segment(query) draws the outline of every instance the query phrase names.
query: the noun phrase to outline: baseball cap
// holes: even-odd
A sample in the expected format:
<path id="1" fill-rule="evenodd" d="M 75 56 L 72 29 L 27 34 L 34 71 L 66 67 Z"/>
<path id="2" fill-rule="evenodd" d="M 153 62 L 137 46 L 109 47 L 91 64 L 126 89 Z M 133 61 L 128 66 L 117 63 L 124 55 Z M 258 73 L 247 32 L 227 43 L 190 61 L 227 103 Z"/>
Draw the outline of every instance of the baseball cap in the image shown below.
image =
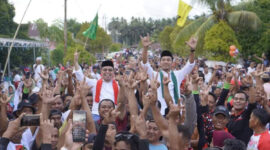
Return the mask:
<path id="1" fill-rule="evenodd" d="M 29 100 L 25 99 L 21 101 L 18 105 L 18 109 L 13 112 L 14 116 L 18 117 L 18 113 L 25 107 L 31 108 L 34 114 L 36 110 L 35 109 L 32 105 L 32 104 Z"/>
<path id="2" fill-rule="evenodd" d="M 31 104 L 36 104 L 38 102 L 39 98 L 39 96 L 35 93 L 33 93 L 30 97 L 29 95 L 29 100 Z"/>
<path id="3" fill-rule="evenodd" d="M 217 106 L 214 112 L 214 116 L 216 116 L 218 114 L 222 114 L 226 116 L 228 119 L 229 117 L 229 112 L 227 108 L 223 106 Z"/>

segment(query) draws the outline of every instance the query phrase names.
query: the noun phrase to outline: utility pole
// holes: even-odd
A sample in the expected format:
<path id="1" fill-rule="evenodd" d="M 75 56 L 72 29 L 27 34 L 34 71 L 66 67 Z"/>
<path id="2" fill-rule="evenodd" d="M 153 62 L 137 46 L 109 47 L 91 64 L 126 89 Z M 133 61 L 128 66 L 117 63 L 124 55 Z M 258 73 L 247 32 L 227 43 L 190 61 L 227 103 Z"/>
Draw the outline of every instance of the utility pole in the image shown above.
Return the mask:
<path id="1" fill-rule="evenodd" d="M 67 49 L 67 0 L 64 0 L 64 57 L 66 55 Z"/>

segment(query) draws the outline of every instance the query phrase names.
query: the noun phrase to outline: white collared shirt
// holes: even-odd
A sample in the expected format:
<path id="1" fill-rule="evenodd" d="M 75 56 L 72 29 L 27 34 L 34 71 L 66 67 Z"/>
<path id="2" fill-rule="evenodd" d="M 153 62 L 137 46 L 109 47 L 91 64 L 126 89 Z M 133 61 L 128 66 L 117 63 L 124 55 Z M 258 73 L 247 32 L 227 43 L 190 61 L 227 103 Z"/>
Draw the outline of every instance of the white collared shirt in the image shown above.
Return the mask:
<path id="1" fill-rule="evenodd" d="M 180 97 L 180 86 L 186 75 L 187 75 L 191 72 L 195 65 L 195 62 L 191 64 L 190 65 L 189 60 L 184 67 L 180 70 L 173 71 L 175 75 L 177 80 L 177 84 L 179 97 Z M 160 73 L 158 72 L 155 72 L 149 63 L 145 63 L 147 64 L 142 64 L 143 67 L 147 68 L 147 73 L 150 79 L 154 78 L 156 75 L 158 73 L 158 82 L 161 83 L 162 83 L 160 76 Z M 161 106 L 161 114 L 163 115 L 165 114 L 165 110 L 167 107 L 167 105 L 162 95 L 162 90 L 161 86 L 157 89 L 158 97 L 159 102 L 160 100 Z M 174 87 L 172 80 L 172 76 L 170 76 L 170 78 L 171 82 L 168 85 L 169 91 L 172 98 L 174 99 Z M 163 71 L 162 70 L 164 77 L 168 77 L 168 73 Z M 174 100 L 172 101 L 176 102 Z M 170 72 L 171 74 L 171 71 Z"/>
<path id="2" fill-rule="evenodd" d="M 101 77 L 99 73 L 97 73 L 91 72 L 91 75 L 94 79 L 99 80 Z"/>
<path id="3" fill-rule="evenodd" d="M 7 150 L 16 150 L 16 146 L 19 145 L 21 145 L 27 149 L 27 150 L 31 150 L 33 143 L 36 137 L 39 130 L 39 127 L 38 127 L 35 132 L 34 135 L 32 133 L 30 129 L 31 128 L 28 128 L 23 132 L 21 142 L 20 144 L 16 144 L 10 141 L 7 147 Z"/>
<path id="4" fill-rule="evenodd" d="M 77 80 L 82 81 L 83 81 L 84 77 L 86 78 L 86 82 L 88 85 L 88 86 L 92 87 L 91 92 L 92 90 L 93 98 L 93 103 L 92 110 L 92 114 L 94 114 L 98 115 L 98 109 L 99 103 L 95 102 L 96 89 L 97 81 L 96 79 L 90 79 L 84 76 L 83 71 L 82 73 L 81 67 L 79 70 L 75 71 L 74 72 L 76 76 Z M 104 99 L 110 99 L 114 101 L 114 93 L 112 81 L 108 82 L 103 81 L 102 84 L 100 94 L 100 101 Z"/>

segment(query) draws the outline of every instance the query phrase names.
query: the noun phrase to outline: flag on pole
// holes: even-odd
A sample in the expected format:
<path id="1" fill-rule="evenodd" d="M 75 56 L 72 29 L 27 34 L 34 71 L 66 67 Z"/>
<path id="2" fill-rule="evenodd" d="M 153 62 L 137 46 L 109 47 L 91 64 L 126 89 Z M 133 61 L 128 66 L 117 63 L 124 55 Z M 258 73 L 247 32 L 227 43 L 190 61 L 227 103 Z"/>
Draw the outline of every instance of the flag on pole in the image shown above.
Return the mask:
<path id="1" fill-rule="evenodd" d="M 96 34 L 98 26 L 98 15 L 97 13 L 94 19 L 90 24 L 90 27 L 85 31 L 83 33 L 84 36 L 89 38 L 93 40 L 96 39 Z"/>
<path id="2" fill-rule="evenodd" d="M 190 11 L 192 8 L 192 7 L 184 2 L 185 1 L 179 0 L 178 14 L 177 25 L 181 27 L 184 26 L 185 23 L 188 15 Z"/>

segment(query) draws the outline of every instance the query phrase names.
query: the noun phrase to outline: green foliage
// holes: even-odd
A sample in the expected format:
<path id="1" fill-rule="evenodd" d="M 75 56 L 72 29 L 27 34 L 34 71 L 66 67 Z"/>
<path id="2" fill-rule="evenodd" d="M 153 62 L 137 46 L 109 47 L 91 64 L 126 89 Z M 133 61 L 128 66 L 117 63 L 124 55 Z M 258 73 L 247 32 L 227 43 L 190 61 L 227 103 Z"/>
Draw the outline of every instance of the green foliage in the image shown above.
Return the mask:
<path id="1" fill-rule="evenodd" d="M 40 18 L 41 19 L 37 19 L 37 20 L 33 22 L 37 25 L 38 32 L 39 30 L 40 37 L 45 39 L 45 38 L 49 37 L 48 25 L 44 20 Z"/>
<path id="2" fill-rule="evenodd" d="M 226 24 L 226 22 L 222 21 L 219 22 L 219 23 L 215 25 L 208 31 L 207 32 L 204 41 L 204 48 L 210 55 L 210 59 L 221 61 L 234 61 L 234 60 L 229 54 L 229 49 L 230 45 L 235 45 L 238 49 L 242 49 L 241 48 L 237 40 L 234 32 L 231 27 Z"/>
<path id="3" fill-rule="evenodd" d="M 111 45 L 112 41 L 111 37 L 105 32 L 103 28 L 99 27 L 98 26 L 96 38 L 95 40 L 90 40 L 89 38 L 87 43 L 86 50 L 92 53 L 95 52 L 104 52 L 108 50 Z M 81 25 L 81 28 L 76 37 L 79 41 L 80 39 L 80 43 L 83 44 L 85 43 L 86 39 L 82 34 L 83 32 L 84 31 L 89 28 L 89 23 L 86 22 Z"/>
<path id="4" fill-rule="evenodd" d="M 126 19 L 115 17 L 117 18 L 112 18 L 112 21 L 108 24 L 108 28 L 111 34 L 111 36 L 113 40 L 113 42 L 120 43 L 124 45 L 134 45 L 139 43 L 140 41 L 140 35 L 146 35 L 148 32 L 155 42 L 156 41 L 158 40 L 159 33 L 162 31 L 165 26 L 169 25 L 173 26 L 176 22 L 176 18 L 173 18 L 154 20 L 150 17 L 147 21 L 145 18 L 138 18 L 132 17 L 130 23 L 128 23 Z"/>
<path id="5" fill-rule="evenodd" d="M 110 48 L 110 52 L 115 52 L 120 50 L 122 46 L 120 43 L 115 43 L 111 44 Z"/>
<path id="6" fill-rule="evenodd" d="M 196 35 L 202 38 L 204 34 L 203 31 L 207 31 L 204 29 L 211 27 L 212 23 L 213 23 L 211 18 L 200 17 L 193 21 L 189 21 L 190 23 L 187 22 L 185 26 L 181 28 L 179 27 L 178 27 L 179 29 L 176 28 L 177 30 L 173 32 L 172 36 L 171 36 L 173 43 L 173 45 L 172 46 L 175 53 L 182 56 L 186 56 L 189 52 L 189 48 L 186 46 L 185 42 L 189 40 L 189 39 L 192 35 L 200 33 L 200 35 Z M 203 40 L 200 40 L 198 45 L 197 46 L 197 50 L 201 50 L 199 51 L 197 51 L 196 54 L 200 53 L 198 52 L 202 53 L 202 46 Z"/>
<path id="7" fill-rule="evenodd" d="M 68 19 L 67 22 L 67 30 L 73 34 L 75 38 L 76 36 L 79 31 L 81 27 L 81 24 L 79 22 L 78 23 L 76 19 Z"/>
<path id="8" fill-rule="evenodd" d="M 68 47 L 67 53 L 64 59 L 64 64 L 68 63 L 66 62 L 71 62 L 69 63 L 73 64 L 74 58 L 74 54 L 76 50 L 80 53 L 79 59 L 79 63 L 83 63 L 92 64 L 96 62 L 95 56 L 92 55 L 92 54 L 85 50 L 83 46 L 81 45 L 76 45 L 74 46 Z"/>
<path id="9" fill-rule="evenodd" d="M 50 51 L 49 49 L 42 49 L 41 51 L 41 55 L 37 55 L 40 56 L 42 57 L 42 63 L 47 66 L 51 66 Z"/>
<path id="10" fill-rule="evenodd" d="M 257 52 L 263 50 L 260 48 L 259 47 L 258 51 L 256 47 L 258 46 L 257 42 L 258 43 L 261 37 L 262 31 L 262 30 L 257 31 L 249 30 L 246 28 L 242 28 L 239 27 L 235 28 L 234 27 L 236 35 L 239 43 L 242 47 L 242 51 L 241 49 L 240 52 L 244 58 L 248 58 L 248 56 L 250 56 L 256 53 L 259 53 Z"/>
<path id="11" fill-rule="evenodd" d="M 174 28 L 171 26 L 164 26 L 166 27 L 162 30 L 164 31 L 161 31 L 159 35 L 158 40 L 160 42 L 161 46 L 162 49 L 166 50 L 170 50 L 172 49 L 171 46 L 172 44 L 170 43 L 172 43 L 170 39 L 170 35 L 172 32 Z"/>
<path id="12" fill-rule="evenodd" d="M 34 52 L 33 54 L 34 48 L 13 48 L 11 54 L 10 53 L 10 58 L 11 68 L 13 68 L 23 66 L 30 66 L 35 62 L 34 57 Z M 2 64 L 2 68 L 5 63 L 7 57 L 8 47 L 0 47 L 0 63 Z M 36 55 L 36 57 L 41 55 L 42 50 L 37 48 L 35 49 Z"/>
<path id="13" fill-rule="evenodd" d="M 260 40 L 259 40 L 258 44 L 253 47 L 256 51 L 256 53 L 259 57 L 263 52 L 268 54 L 269 56 L 270 52 L 270 29 L 269 29 L 265 31 L 262 35 Z"/>
<path id="14" fill-rule="evenodd" d="M 230 0 L 194 0 L 192 1 L 198 2 L 204 5 L 206 5 L 211 9 L 212 13 L 205 21 L 202 16 L 200 21 L 199 19 L 198 19 L 188 25 L 187 25 L 182 29 L 179 32 L 177 37 L 174 41 L 174 42 L 173 46 L 174 50 L 182 52 L 185 51 L 184 41 L 193 36 L 197 37 L 198 41 L 196 49 L 196 54 L 199 55 L 206 56 L 210 53 L 206 53 L 208 52 L 204 50 L 204 48 L 209 46 L 204 46 L 204 42 L 208 41 L 205 38 L 205 33 L 210 30 L 213 26 L 221 21 L 224 21 L 229 25 L 235 29 L 238 27 L 244 28 L 244 27 L 248 30 L 253 29 L 254 31 L 256 30 L 260 30 L 261 24 L 261 22 L 258 16 L 258 15 L 251 11 L 247 11 L 243 9 L 239 9 L 239 7 L 232 7 L 230 3 Z M 221 41 L 215 40 L 221 44 L 222 44 Z M 222 59 L 224 58 L 219 58 L 215 57 L 215 59 Z M 264 0 L 254 0 L 257 1 L 266 1 Z M 217 53 L 214 55 L 217 56 Z M 245 42 L 240 42 L 243 43 Z M 222 47 L 225 45 L 221 46 Z M 219 56 L 222 57 L 224 56 Z"/>
<path id="15" fill-rule="evenodd" d="M 50 53 L 52 65 L 64 64 L 63 63 L 64 53 L 64 45 L 62 44 L 60 44 L 56 47 L 57 48 L 50 52 Z"/>
<path id="16" fill-rule="evenodd" d="M 236 6 L 235 5 L 235 9 L 240 10 L 246 10 L 255 12 L 259 17 L 263 23 L 262 28 L 259 29 L 261 30 L 256 31 L 252 31 L 245 28 L 237 27 L 233 27 L 236 32 L 237 38 L 242 47 L 245 52 L 246 53 L 242 53 L 246 59 L 249 55 L 257 54 L 259 57 L 261 53 L 266 51 L 270 49 L 267 49 L 267 42 L 261 42 L 266 40 L 267 35 L 267 31 L 270 27 L 270 1 L 268 0 L 255 0 L 253 1 L 243 2 Z"/>
<path id="17" fill-rule="evenodd" d="M 13 32 L 13 28 L 15 27 L 15 23 L 13 22 L 13 18 L 15 15 L 15 9 L 13 5 L 7 2 L 9 1 L 6 0 L 0 0 L 0 34 L 9 35 Z"/>
<path id="18" fill-rule="evenodd" d="M 256 13 L 248 11 L 244 11 L 243 10 L 239 11 L 235 11 L 228 13 L 227 17 L 227 21 L 230 26 L 235 27 L 248 27 L 248 28 L 253 30 L 256 31 L 261 27 L 261 21 L 259 17 L 258 17 Z"/>
<path id="19" fill-rule="evenodd" d="M 53 24 L 50 27 L 43 19 L 39 19 L 33 22 L 37 25 L 38 31 L 39 29 L 41 39 L 45 40 L 48 39 L 57 43 L 58 44 L 64 44 L 64 39 L 63 22 L 60 20 L 55 20 Z M 72 38 L 72 33 L 70 32 L 68 32 L 68 43 L 67 41 L 68 46 L 71 46 L 75 44 Z"/>

